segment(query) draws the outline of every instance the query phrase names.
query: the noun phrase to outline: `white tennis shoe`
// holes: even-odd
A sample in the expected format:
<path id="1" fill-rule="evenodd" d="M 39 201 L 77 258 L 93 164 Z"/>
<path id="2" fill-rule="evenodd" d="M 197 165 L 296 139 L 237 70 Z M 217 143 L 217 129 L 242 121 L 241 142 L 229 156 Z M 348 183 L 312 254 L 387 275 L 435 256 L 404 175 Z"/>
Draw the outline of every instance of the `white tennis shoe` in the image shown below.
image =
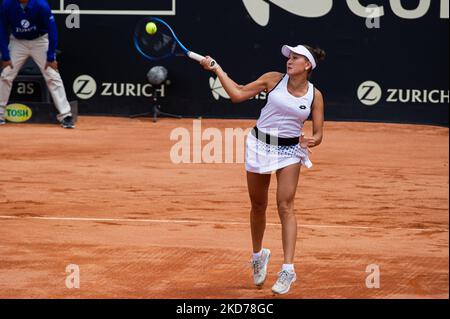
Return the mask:
<path id="1" fill-rule="evenodd" d="M 272 288 L 272 291 L 276 294 L 285 294 L 289 292 L 291 286 L 296 280 L 296 274 L 297 273 L 284 270 L 278 273 L 278 279 Z"/>
<path id="2" fill-rule="evenodd" d="M 262 249 L 262 252 L 260 258 L 252 261 L 253 273 L 254 282 L 256 286 L 262 286 L 266 280 L 267 274 L 268 263 L 269 263 L 271 252 L 269 249 Z"/>

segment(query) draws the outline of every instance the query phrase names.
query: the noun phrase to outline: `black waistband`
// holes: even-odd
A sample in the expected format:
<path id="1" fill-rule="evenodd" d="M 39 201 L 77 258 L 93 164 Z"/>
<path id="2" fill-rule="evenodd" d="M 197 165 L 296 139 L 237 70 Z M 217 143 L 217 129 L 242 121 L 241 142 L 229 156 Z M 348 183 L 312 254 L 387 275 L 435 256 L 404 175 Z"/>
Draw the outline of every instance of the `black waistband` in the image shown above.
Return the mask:
<path id="1" fill-rule="evenodd" d="M 15 39 L 19 40 L 23 40 L 32 41 L 37 39 L 43 36 L 48 34 L 48 32 L 38 32 L 38 34 L 35 38 L 29 39 L 30 38 L 25 38 L 17 37 L 13 35 Z"/>
<path id="2" fill-rule="evenodd" d="M 254 136 L 259 140 L 267 144 L 281 146 L 290 146 L 299 144 L 299 141 L 300 137 L 290 138 L 283 138 L 270 135 L 266 134 L 262 132 L 256 127 L 254 127 L 251 132 L 253 136 Z"/>

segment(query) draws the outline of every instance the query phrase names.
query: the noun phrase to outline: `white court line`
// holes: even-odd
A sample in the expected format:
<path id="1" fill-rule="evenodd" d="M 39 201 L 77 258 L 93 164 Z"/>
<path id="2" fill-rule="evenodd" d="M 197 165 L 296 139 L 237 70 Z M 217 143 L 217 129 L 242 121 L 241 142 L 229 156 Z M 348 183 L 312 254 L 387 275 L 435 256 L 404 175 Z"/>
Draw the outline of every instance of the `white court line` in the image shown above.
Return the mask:
<path id="1" fill-rule="evenodd" d="M 130 10 L 82 10 L 75 12 L 77 13 L 87 15 L 128 15 L 149 16 L 171 16 L 175 15 L 175 11 L 150 11 Z M 70 10 L 53 10 L 52 12 L 55 14 L 70 14 L 75 13 Z"/>
<path id="2" fill-rule="evenodd" d="M 137 15 L 154 16 L 163 15 L 176 16 L 176 0 L 172 0 L 172 10 L 85 10 L 81 9 L 74 13 L 91 15 Z M 52 13 L 57 14 L 71 14 L 75 12 L 70 11 L 72 10 L 67 10 L 65 0 L 60 0 L 60 6 L 59 10 L 52 10 Z"/>
<path id="3" fill-rule="evenodd" d="M 227 225 L 249 226 L 249 223 L 236 222 L 212 221 L 178 220 L 167 220 L 145 219 L 109 218 L 92 218 L 70 217 L 58 217 L 20 216 L 0 216 L 0 219 L 8 220 L 33 220 L 56 221 L 92 222 L 122 222 L 145 223 L 177 224 L 184 224 Z M 404 228 L 394 227 L 390 228 L 386 227 L 358 226 L 334 225 L 323 225 L 299 224 L 298 227 L 303 228 L 313 228 L 324 229 L 331 228 L 340 229 L 375 230 L 395 230 L 418 231 L 431 231 L 448 232 L 448 229 L 426 228 Z M 266 223 L 267 226 L 281 227 L 281 224 L 277 223 Z"/>

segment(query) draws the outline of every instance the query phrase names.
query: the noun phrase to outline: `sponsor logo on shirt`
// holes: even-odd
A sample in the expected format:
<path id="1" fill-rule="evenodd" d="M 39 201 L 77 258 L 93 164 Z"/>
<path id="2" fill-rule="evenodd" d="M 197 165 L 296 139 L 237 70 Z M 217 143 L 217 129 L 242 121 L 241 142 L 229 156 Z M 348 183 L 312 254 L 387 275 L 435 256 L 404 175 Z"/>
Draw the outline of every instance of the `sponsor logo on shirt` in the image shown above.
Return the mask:
<path id="1" fill-rule="evenodd" d="M 32 32 L 37 30 L 37 27 L 35 26 L 31 26 L 31 24 L 28 20 L 24 19 L 21 22 L 21 29 L 20 27 L 16 27 L 16 33 L 23 33 Z"/>

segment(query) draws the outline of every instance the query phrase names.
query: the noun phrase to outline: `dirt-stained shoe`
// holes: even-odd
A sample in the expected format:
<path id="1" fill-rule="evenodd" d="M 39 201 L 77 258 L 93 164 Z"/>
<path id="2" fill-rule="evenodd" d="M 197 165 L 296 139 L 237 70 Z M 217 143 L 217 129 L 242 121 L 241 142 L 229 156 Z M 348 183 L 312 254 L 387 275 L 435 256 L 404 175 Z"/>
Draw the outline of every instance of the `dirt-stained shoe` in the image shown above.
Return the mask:
<path id="1" fill-rule="evenodd" d="M 252 261 L 253 272 L 254 282 L 256 286 L 262 286 L 266 280 L 267 274 L 268 263 L 269 263 L 271 252 L 269 249 L 262 249 L 262 252 L 260 258 Z"/>
<path id="2" fill-rule="evenodd" d="M 296 273 L 294 272 L 290 272 L 286 270 L 284 270 L 278 273 L 278 279 L 272 288 L 272 291 L 276 294 L 285 294 L 289 292 L 291 286 L 296 280 Z"/>

